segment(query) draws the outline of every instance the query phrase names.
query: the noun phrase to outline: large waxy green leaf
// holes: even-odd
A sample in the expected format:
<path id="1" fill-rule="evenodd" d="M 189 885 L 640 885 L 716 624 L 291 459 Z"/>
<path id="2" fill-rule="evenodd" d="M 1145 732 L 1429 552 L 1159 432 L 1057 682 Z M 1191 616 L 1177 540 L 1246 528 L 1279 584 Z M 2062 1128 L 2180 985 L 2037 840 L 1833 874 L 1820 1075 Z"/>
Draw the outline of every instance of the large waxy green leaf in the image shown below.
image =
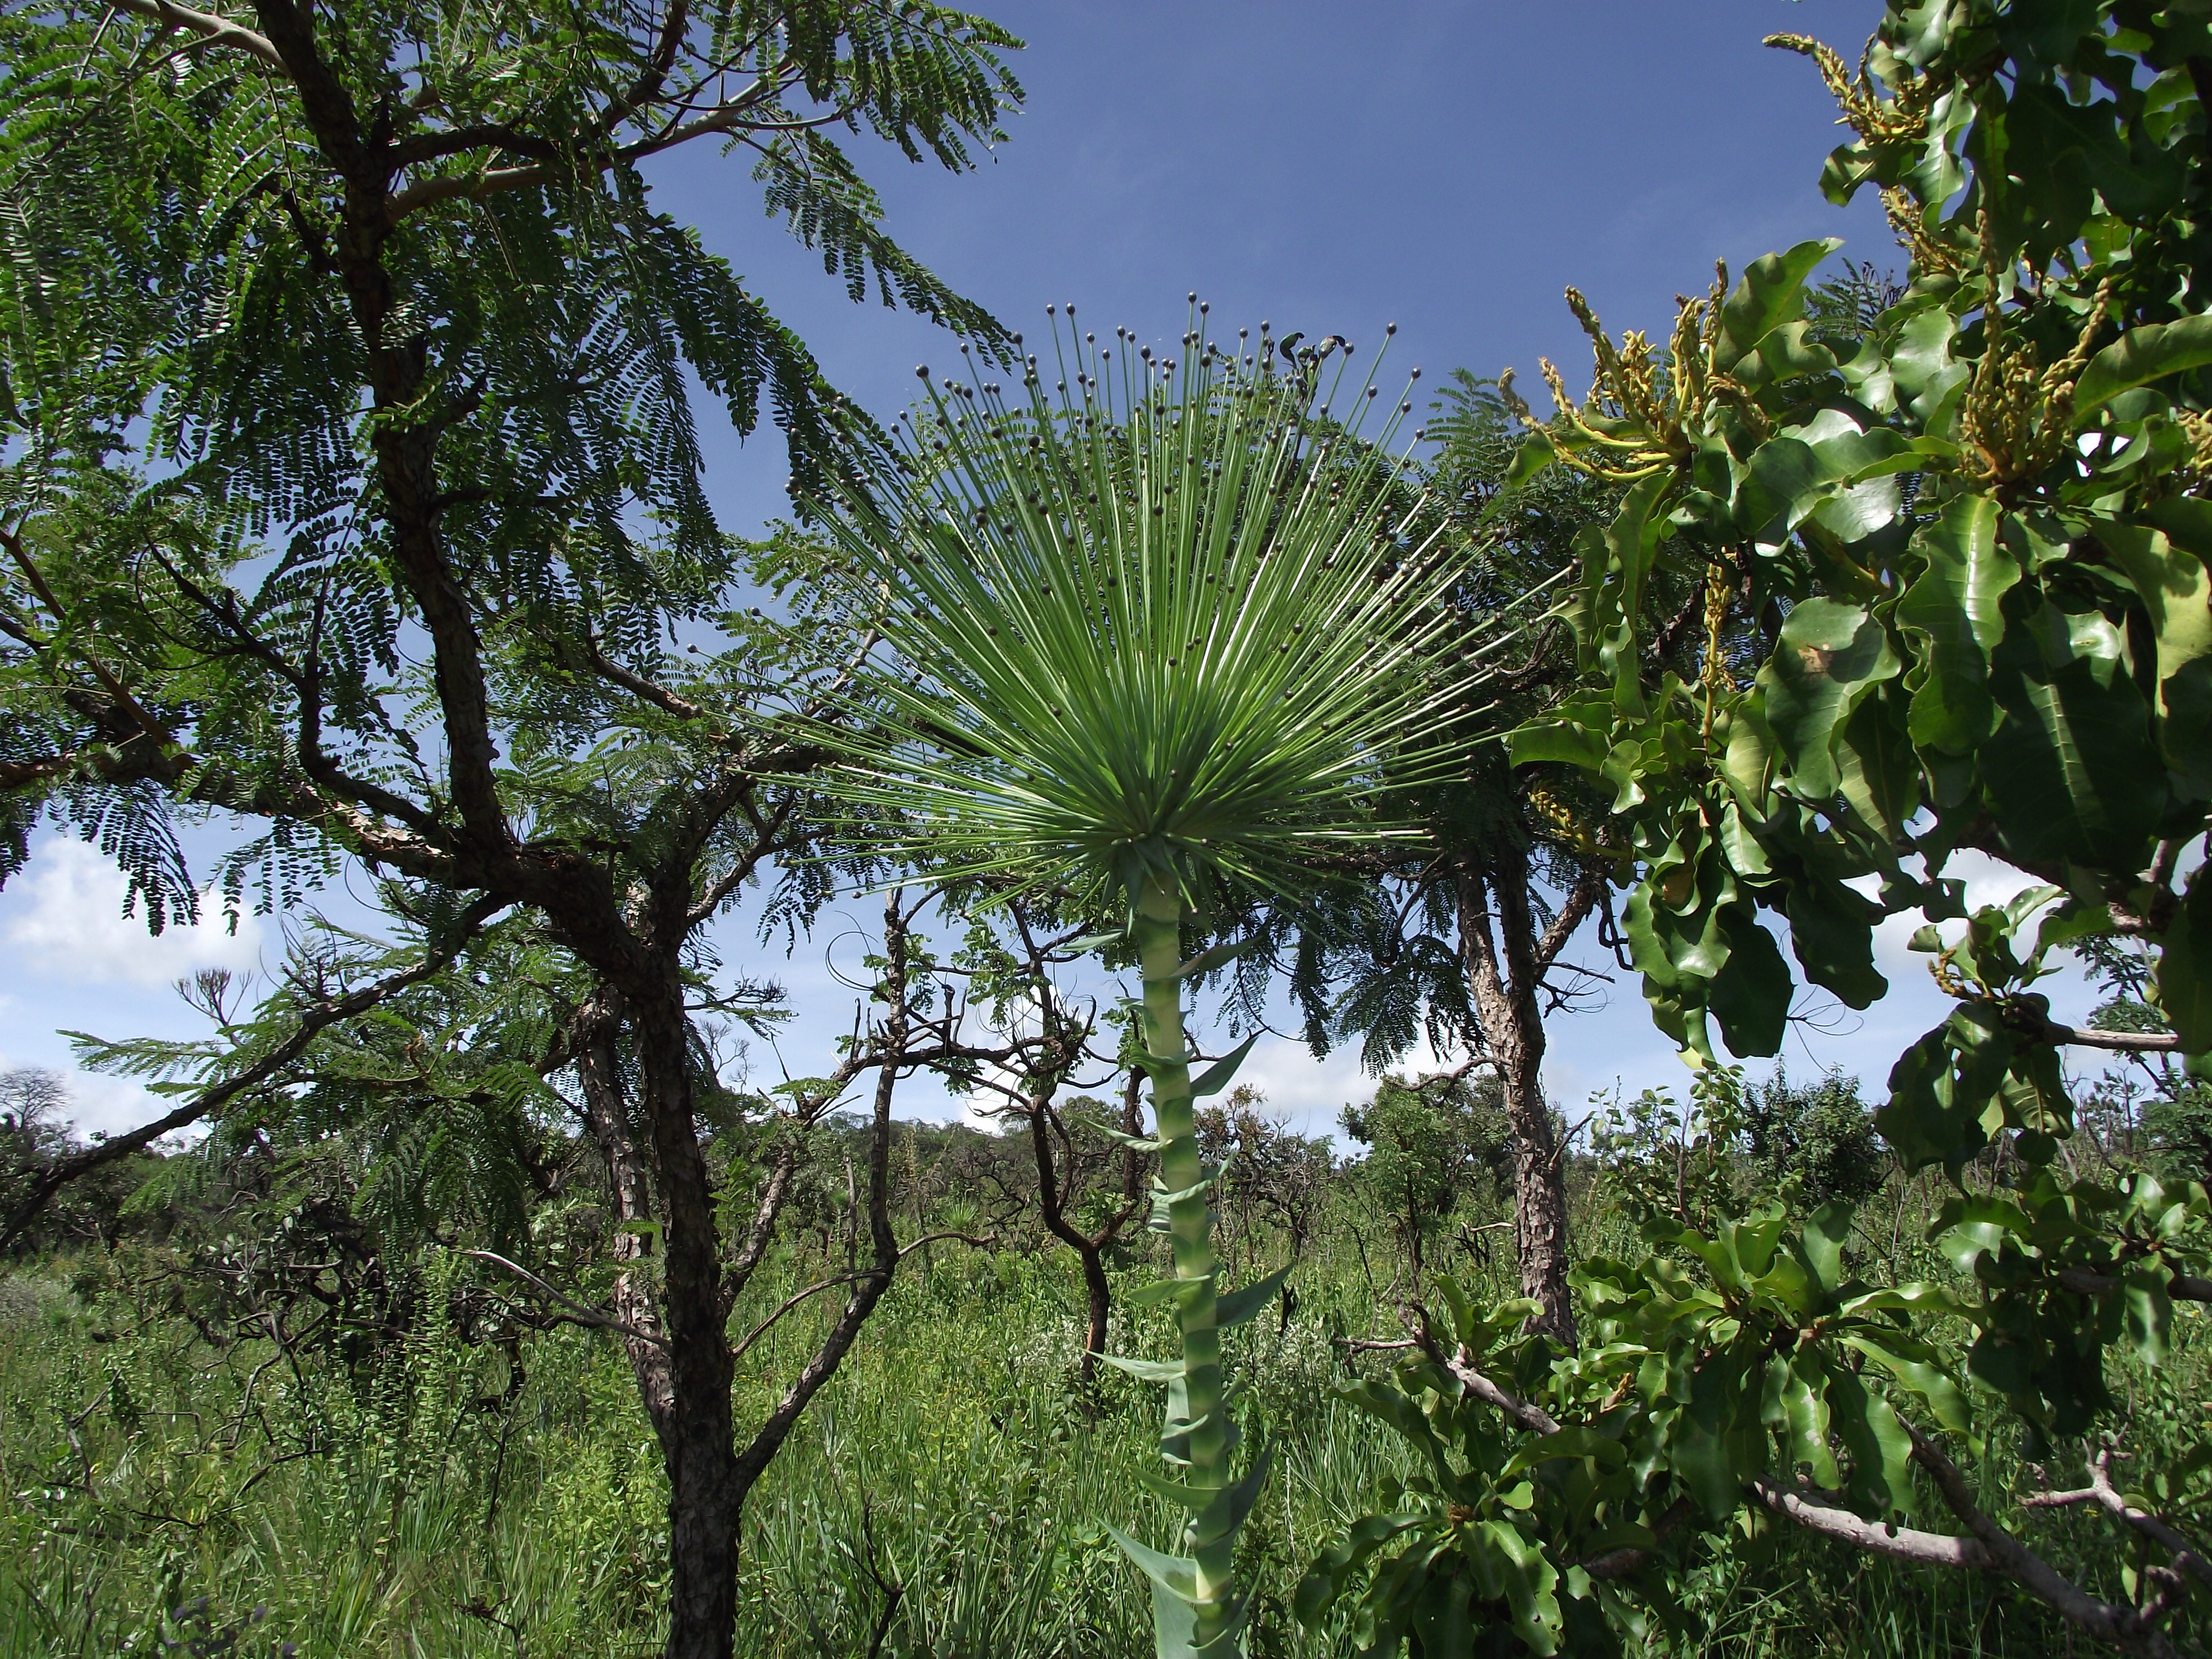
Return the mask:
<path id="1" fill-rule="evenodd" d="M 1236 1652 L 1242 1626 L 1241 1607 L 1207 1642 L 1200 1643 L 1198 1610 L 1195 1605 L 1197 1563 L 1191 1559 L 1168 1555 L 1139 1543 L 1110 1524 L 1104 1528 L 1127 1557 L 1146 1574 L 1153 1587 L 1156 1659 L 1227 1659 Z"/>
<path id="2" fill-rule="evenodd" d="M 1504 1482 L 1543 1462 L 1555 1460 L 1593 1458 L 1609 1466 L 1624 1462 L 1626 1455 L 1619 1441 L 1586 1425 L 1565 1427 L 1557 1433 L 1540 1436 L 1526 1443 L 1501 1468 L 1498 1479 Z"/>
<path id="3" fill-rule="evenodd" d="M 2212 799 L 2212 574 L 2205 561 L 2212 553 L 2212 504 L 2178 497 L 2155 505 L 2146 516 L 2172 531 L 2134 524 L 2100 522 L 2097 536 L 2126 574 L 2143 604 L 2154 637 L 2159 689 L 2160 745 L 2185 793 Z"/>
<path id="4" fill-rule="evenodd" d="M 1728 905 L 1719 915 L 1730 949 L 1726 964 L 1713 975 L 1707 1004 L 1730 1051 L 1739 1057 L 1769 1056 L 1778 1051 L 1787 1030 L 1787 1017 L 1794 994 L 1794 981 L 1772 935 L 1759 924 L 1749 904 Z"/>
<path id="5" fill-rule="evenodd" d="M 1481 1532 L 1505 1569 L 1498 1573 L 1512 1617 L 1514 1631 L 1534 1654 L 1543 1656 L 1556 1654 L 1562 1627 L 1561 1612 L 1555 1594 L 1558 1574 L 1539 1546 L 1506 1522 L 1492 1520 L 1482 1522 Z"/>
<path id="6" fill-rule="evenodd" d="M 2161 1007 L 2187 1052 L 2193 1055 L 2212 1051 L 2212 881 L 2201 868 L 2191 880 L 2163 941 L 2157 972 Z"/>
<path id="7" fill-rule="evenodd" d="M 2134 1264 L 2123 1276 L 2123 1304 L 2126 1332 L 2129 1341 L 2148 1363 L 2160 1364 L 2166 1358 L 2171 1338 L 2172 1313 L 2170 1288 L 2171 1273 L 2163 1262 L 2154 1260 Z"/>
<path id="8" fill-rule="evenodd" d="M 1606 759 L 1611 746 L 1606 733 L 1571 717 L 1528 721 L 1509 732 L 1505 739 L 1509 754 L 1515 765 L 1547 762 L 1571 764 L 1595 772 Z"/>
<path id="9" fill-rule="evenodd" d="M 2094 356 L 2074 386 L 2074 404 L 2078 417 L 2085 419 L 2120 392 L 2212 362 L 2212 316 L 2191 315 L 2167 323 L 2136 327 Z"/>
<path id="10" fill-rule="evenodd" d="M 2175 546 L 2165 533 L 2142 526 L 2102 521 L 2096 526 L 2097 537 L 2128 574 L 2146 608 L 2156 640 L 2158 678 L 2161 684 L 2190 662 L 2212 656 L 2212 572 L 2197 553 Z"/>
<path id="11" fill-rule="evenodd" d="M 1874 1114 L 1877 1128 L 1911 1170 L 1938 1162 L 1955 1165 L 1980 1151 L 2003 1121 L 1999 1096 L 2016 1052 L 2014 1040 L 1987 1003 L 1972 1003 L 1959 1006 L 1941 1027 L 1925 1034 L 1899 1058 L 1889 1076 L 1890 1098 Z"/>
<path id="12" fill-rule="evenodd" d="M 1921 770 L 1909 726 L 1909 702 L 1887 687 L 1861 701 L 1834 737 L 1833 747 L 1839 786 L 1846 800 L 1884 841 L 1893 845 L 1922 805 Z"/>
<path id="13" fill-rule="evenodd" d="M 1424 1517 L 1415 1514 L 1383 1514 L 1364 1516 L 1353 1522 L 1344 1537 L 1326 1548 L 1300 1582 L 1294 1595 L 1293 1610 L 1302 1624 L 1315 1624 L 1348 1580 L 1380 1549 L 1423 1524 Z"/>
<path id="14" fill-rule="evenodd" d="M 1815 1485 L 1832 1490 L 1841 1481 L 1832 1448 L 1832 1425 L 1826 1393 L 1826 1375 L 1815 1351 L 1803 1351 L 1788 1361 L 1788 1374 L 1780 1390 L 1785 1426 L 1785 1454 L 1792 1473 L 1800 1465 L 1808 1468 Z"/>
<path id="15" fill-rule="evenodd" d="M 2204 578 L 2167 565 L 2153 573 L 2162 591 L 2154 616 L 2160 645 L 2160 743 L 2181 788 L 2194 799 L 2212 800 L 2212 639 L 2198 640 L 2198 631 L 2212 608 L 2211 599 L 2198 587 Z M 2172 557 L 2191 556 L 2201 564 L 2212 564 L 2212 502 L 2188 496 L 2172 496 L 2148 505 L 2139 516 L 2166 537 Z"/>
<path id="16" fill-rule="evenodd" d="M 1726 1354 L 1708 1354 L 1692 1375 L 1689 1401 L 1673 1419 L 1666 1447 L 1673 1469 L 1708 1516 L 1717 1521 L 1733 1513 L 1742 1501 L 1745 1478 L 1758 1470 L 1741 1468 L 1735 1456 L 1735 1408 L 1741 1380 L 1740 1368 Z"/>
<path id="17" fill-rule="evenodd" d="M 1979 752 L 1980 772 L 2006 851 L 2026 865 L 2051 867 L 2072 861 L 2094 868 L 2137 870 L 2146 862 L 2150 841 L 2164 816 L 2167 797 L 2163 760 L 2152 740 L 2148 708 L 2125 669 L 2118 633 L 2094 613 L 2062 613 L 2047 605 L 2008 636 L 1993 657 L 1990 689 L 2006 716 Z"/>
<path id="18" fill-rule="evenodd" d="M 1917 541 L 1927 559 L 1926 569 L 1899 599 L 1895 614 L 1898 625 L 1925 639 L 1924 654 L 1917 670 L 1909 721 L 1911 738 L 1919 747 L 1967 755 L 1994 730 L 1997 709 L 1987 689 L 1987 655 L 2004 636 L 2003 594 L 2021 579 L 2020 565 L 1998 543 L 2000 514 L 1995 501 L 1978 496 L 1960 498 L 1947 505 L 1937 521 L 1922 531 Z"/>
<path id="19" fill-rule="evenodd" d="M 1800 1236 L 1797 1253 L 1822 1295 L 1832 1297 L 1843 1282 L 1842 1251 L 1850 1237 L 1851 1211 L 1850 1206 L 1832 1201 L 1816 1209 L 1808 1219 Z"/>
<path id="20" fill-rule="evenodd" d="M 1765 716 L 1790 763 L 1790 786 L 1804 798 L 1816 799 L 1836 793 L 1841 782 L 1832 748 L 1837 726 L 1873 686 L 1898 674 L 1900 665 L 1889 646 L 1886 629 L 1867 606 L 1815 597 L 1796 606 L 1784 623 L 1777 648 L 1761 674 Z"/>
<path id="21" fill-rule="evenodd" d="M 1770 253 L 1751 262 L 1721 307 L 1719 336 L 1715 350 L 1716 366 L 1725 372 L 1754 352 L 1775 329 L 1802 316 L 1805 303 L 1804 283 L 1812 271 L 1842 244 L 1840 238 L 1802 242 L 1783 252 Z"/>
<path id="22" fill-rule="evenodd" d="M 1927 424 L 1932 435 L 1943 435 L 1936 427 L 1936 414 L 1954 398 L 1972 372 L 1971 366 L 1954 359 L 1950 349 L 1958 330 L 1957 320 L 1946 307 L 1936 306 L 1920 311 L 1905 324 L 1899 343 L 1890 356 L 1891 370 L 1899 398 Z"/>
<path id="23" fill-rule="evenodd" d="M 1831 496 L 1836 476 L 1810 444 L 1786 434 L 1761 445 L 1754 455 L 1738 496 L 1736 522 L 1744 533 L 1766 546 L 1778 545 Z"/>
<path id="24" fill-rule="evenodd" d="M 1585 666 L 1594 667 L 1612 683 L 1614 701 L 1624 714 L 1641 714 L 1644 703 L 1637 646 L 1645 582 L 1668 526 L 1656 509 L 1671 481 L 1663 472 L 1637 481 L 1624 495 L 1613 520 L 1603 527 L 1588 526 L 1578 539 L 1584 575 L 1569 613 L 1579 641 Z"/>
<path id="25" fill-rule="evenodd" d="M 1968 1406 L 1954 1379 L 1923 1353 L 1899 1351 L 1903 1348 L 1918 1346 L 1917 1341 L 1899 1332 L 1894 1336 L 1881 1332 L 1863 1330 L 1842 1336 L 1842 1344 L 1875 1360 L 1906 1388 L 1920 1395 L 1942 1427 L 1963 1433 L 1971 1428 L 1972 1418 Z"/>
<path id="26" fill-rule="evenodd" d="M 1558 460 L 1558 450 L 1548 432 L 1539 428 L 1529 432 L 1516 450 L 1504 481 L 1504 488 L 1514 489 L 1526 483 Z"/>
<path id="27" fill-rule="evenodd" d="M 1889 1401 L 1848 1370 L 1837 1365 L 1829 1369 L 1826 1396 L 1837 1434 L 1850 1455 L 1851 1468 L 1844 1490 L 1851 1498 L 1882 1513 L 1911 1513 L 1915 1507 L 1910 1470 L 1911 1449 L 1910 1438 Z"/>
<path id="28" fill-rule="evenodd" d="M 1962 1273 L 1973 1274 L 1983 1255 L 2002 1252 L 2008 1241 L 2027 1239 L 2033 1225 L 2020 1205 L 1999 1197 L 1968 1193 L 1950 1200 L 1929 1229 L 1936 1244 Z"/>

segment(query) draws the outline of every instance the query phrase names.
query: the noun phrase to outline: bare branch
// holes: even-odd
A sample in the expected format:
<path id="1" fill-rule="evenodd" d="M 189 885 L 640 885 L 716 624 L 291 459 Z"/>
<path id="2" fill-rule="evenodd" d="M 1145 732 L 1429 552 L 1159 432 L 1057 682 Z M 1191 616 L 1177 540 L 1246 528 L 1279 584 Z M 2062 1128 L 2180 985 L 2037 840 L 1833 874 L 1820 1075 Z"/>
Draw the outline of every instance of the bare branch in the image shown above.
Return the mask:
<path id="1" fill-rule="evenodd" d="M 2179 1053 L 2182 1048 L 2181 1039 L 2172 1032 L 2136 1032 L 2099 1030 L 2057 1023 L 2035 1012 L 2010 1004 L 2004 1011 L 2006 1024 L 2034 1041 L 2056 1045 L 2082 1046 L 2123 1053 Z"/>
<path id="2" fill-rule="evenodd" d="M 2159 1517 L 2132 1504 L 2113 1486 L 2109 1472 L 2115 1449 L 2108 1444 L 2092 1462 L 2089 1486 L 2075 1490 L 2031 1494 L 2021 1499 L 2024 1508 L 2054 1508 L 2094 1504 L 2168 1551 L 2174 1567 L 2212 1587 L 2212 1567 L 2192 1541 Z"/>
<path id="3" fill-rule="evenodd" d="M 578 1322 L 613 1331 L 627 1338 L 665 1349 L 668 1346 L 665 1337 L 631 1326 L 567 1297 L 540 1277 L 505 1257 L 489 1251 L 471 1249 L 459 1250 L 457 1254 L 496 1265 L 516 1275 L 561 1307 Z"/>
<path id="4" fill-rule="evenodd" d="M 1872 1522 L 1850 1511 L 1820 1500 L 1826 1496 L 1813 1489 L 1784 1487 L 1761 1476 L 1749 1482 L 1751 1492 L 1765 1507 L 1807 1529 L 1871 1553 L 1920 1565 L 1978 1570 L 1995 1568 L 1999 1564 L 1988 1548 L 1977 1540 Z"/>
<path id="5" fill-rule="evenodd" d="M 109 0 L 114 9 L 154 20 L 167 28 L 181 29 L 199 37 L 202 43 L 240 50 L 269 67 L 289 76 L 289 70 L 279 52 L 266 37 L 218 15 L 169 3 L 169 0 Z"/>
<path id="6" fill-rule="evenodd" d="M 1979 1540 L 1990 1558 L 1990 1565 L 2024 1587 L 2074 1623 L 2106 1640 L 2166 1659 L 2175 1650 L 2154 1621 L 2156 1608 L 2142 1611 L 2107 1603 L 2079 1589 L 1980 1510 L 1968 1480 L 1935 1443 L 1907 1421 L 1904 1425 L 1912 1440 L 1914 1459 L 1930 1476 L 1946 1504 Z"/>
<path id="7" fill-rule="evenodd" d="M 1553 921 L 1536 944 L 1533 953 L 1534 967 L 1539 970 L 1550 967 L 1575 931 L 1591 912 L 1606 887 L 1607 875 L 1601 868 L 1593 866 L 1583 868 Z"/>
<path id="8" fill-rule="evenodd" d="M 732 1348 L 732 1359 L 739 1358 L 786 1315 L 821 1292 L 843 1285 L 851 1285 L 870 1277 L 876 1270 L 872 1267 L 824 1279 L 791 1294 Z M 898 1249 L 896 1258 L 902 1260 L 913 1251 L 932 1243 L 949 1241 L 963 1243 L 977 1249 L 994 1249 L 998 1241 L 994 1235 L 976 1236 L 957 1231 L 939 1231 L 921 1236 Z"/>

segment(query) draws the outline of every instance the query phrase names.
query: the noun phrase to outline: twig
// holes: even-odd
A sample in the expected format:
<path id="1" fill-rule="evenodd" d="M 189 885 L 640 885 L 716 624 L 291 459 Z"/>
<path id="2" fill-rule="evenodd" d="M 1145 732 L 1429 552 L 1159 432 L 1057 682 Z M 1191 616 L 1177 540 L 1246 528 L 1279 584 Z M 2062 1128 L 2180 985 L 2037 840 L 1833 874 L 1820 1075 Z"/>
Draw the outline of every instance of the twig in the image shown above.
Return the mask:
<path id="1" fill-rule="evenodd" d="M 574 1300 L 529 1270 L 495 1253 L 477 1249 L 462 1249 L 456 1254 L 495 1264 L 518 1276 L 565 1310 L 580 1322 L 615 1332 L 624 1337 L 664 1349 L 669 1346 L 665 1338 L 636 1328 Z"/>
<path id="2" fill-rule="evenodd" d="M 2023 1507 L 2039 1509 L 2095 1504 L 2168 1551 L 2174 1567 L 2212 1586 L 2212 1563 L 2208 1563 L 2195 1544 L 2160 1518 L 2129 1503 L 2111 1481 L 2110 1467 L 2117 1451 L 2108 1444 L 2092 1462 L 2089 1486 L 2073 1490 L 2045 1492 L 2028 1495 L 2021 1499 Z"/>
<path id="3" fill-rule="evenodd" d="M 878 1270 L 872 1268 L 847 1273 L 818 1281 L 791 1294 L 732 1349 L 732 1360 L 742 1356 L 750 1346 L 781 1318 L 817 1293 L 874 1276 Z M 958 1241 L 978 1249 L 994 1249 L 998 1242 L 994 1235 L 974 1236 L 957 1231 L 944 1231 L 922 1236 L 898 1249 L 896 1259 L 902 1260 L 914 1250 L 935 1242 Z"/>

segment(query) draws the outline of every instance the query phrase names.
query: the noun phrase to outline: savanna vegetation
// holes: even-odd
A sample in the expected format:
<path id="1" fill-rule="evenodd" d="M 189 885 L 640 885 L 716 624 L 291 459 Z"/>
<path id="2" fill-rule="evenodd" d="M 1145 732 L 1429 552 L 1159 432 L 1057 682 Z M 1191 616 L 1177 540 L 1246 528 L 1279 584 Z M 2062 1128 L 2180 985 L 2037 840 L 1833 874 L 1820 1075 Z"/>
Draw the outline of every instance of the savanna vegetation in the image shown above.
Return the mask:
<path id="1" fill-rule="evenodd" d="M 209 904 L 288 908 L 296 923 L 277 982 L 187 981 L 204 1038 L 82 1037 L 87 1065 L 145 1079 L 175 1105 L 132 1133 L 80 1143 L 57 1078 L 0 1079 L 0 1648 L 10 1653 L 1223 1655 L 2201 1651 L 2209 1559 L 2212 1078 L 2212 308 L 2202 303 L 2212 16 L 2129 0 L 1893 0 L 1858 65 L 1796 35 L 1850 129 L 1820 187 L 1881 194 L 1901 273 L 1808 242 L 1721 273 L 1658 345 L 1567 301 L 1595 355 L 1586 397 L 1547 361 L 1542 416 L 1504 372 L 1421 390 L 1369 342 L 1224 326 L 1194 293 L 1171 349 L 1051 306 L 1034 341 L 944 287 L 886 232 L 860 140 L 963 169 L 1021 96 L 1004 29 L 946 8 L 813 0 L 427 10 L 371 0 L 214 11 L 122 0 L 1 15 L 0 876 L 46 822 L 98 843 L 155 930 Z M 641 162 L 701 143 L 744 152 L 769 208 L 849 289 L 940 323 L 959 364 L 882 422 L 828 386 L 805 345 L 652 199 Z M 1594 933 L 1683 1053 L 1685 1085 L 1566 1113 L 1543 1092 L 1546 1023 L 1587 981 L 1562 953 Z M 1745 1078 L 1814 994 L 1862 1010 L 1885 994 L 1874 927 L 1907 914 L 1951 1012 L 1861 1076 Z M 1356 1042 L 1374 1079 L 1328 1142 L 1291 1133 L 1237 1072 L 1279 994 L 1317 1051 Z M 765 410 L 791 453 L 791 518 L 747 539 L 714 520 L 695 422 Z M 771 964 L 836 935 L 853 1008 L 847 1035 L 770 1075 L 757 1053 L 789 1013 Z M 1971 915 L 1950 860 L 1969 850 L 2032 884 Z M 900 1110 L 927 1074 L 988 1127 L 929 1127 Z M 2036 986 L 2069 963 L 2107 994 L 2076 1026 Z M 374 917 L 313 913 L 343 871 Z M 210 897 L 185 846 L 221 848 Z"/>

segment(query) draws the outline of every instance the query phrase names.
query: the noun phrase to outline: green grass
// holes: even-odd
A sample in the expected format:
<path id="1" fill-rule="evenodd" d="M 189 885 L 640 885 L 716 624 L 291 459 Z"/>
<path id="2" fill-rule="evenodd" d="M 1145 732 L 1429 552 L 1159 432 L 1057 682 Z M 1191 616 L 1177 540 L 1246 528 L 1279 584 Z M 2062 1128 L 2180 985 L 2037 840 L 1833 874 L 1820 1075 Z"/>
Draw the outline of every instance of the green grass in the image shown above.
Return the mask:
<path id="1" fill-rule="evenodd" d="M 48 1269 L 0 1285 L 0 1659 L 175 1652 L 363 1656 L 647 1656 L 657 1649 L 665 1517 L 658 1452 L 621 1352 L 602 1335 L 564 1328 L 524 1338 L 525 1385 L 501 1408 L 508 1360 L 497 1346 L 465 1347 L 442 1317 L 425 1317 L 422 1336 L 351 1377 L 328 1361 L 285 1361 L 264 1341 L 213 1350 L 129 1280 L 80 1263 L 75 1294 Z M 1143 1656 L 1151 1650 L 1149 1598 L 1102 1528 L 1108 1522 L 1164 1541 L 1173 1520 L 1129 1478 L 1156 1455 L 1150 1391 L 1109 1372 L 1088 1403 L 1076 1385 L 1079 1290 L 1063 1253 L 985 1256 L 947 1249 L 927 1274 L 915 1257 L 836 1382 L 816 1401 L 747 1510 L 738 1651 L 767 1657 L 866 1655 L 881 1625 L 883 1654 L 960 1659 Z M 1349 1651 L 1340 1638 L 1301 1632 L 1287 1614 L 1290 1592 L 1311 1557 L 1397 1466 L 1397 1443 L 1329 1393 L 1346 1370 L 1337 1338 L 1370 1329 L 1368 1291 L 1355 1253 L 1337 1236 L 1315 1253 L 1293 1319 L 1248 1330 L 1237 1358 L 1247 1442 L 1273 1446 L 1276 1471 L 1244 1536 L 1259 1600 L 1251 1653 L 1293 1659 Z M 1898 1570 L 1791 1533 L 1737 1540 L 1691 1581 L 1684 1604 L 1694 1653 L 1712 1656 L 2060 1656 L 2070 1650 L 2063 1627 L 1992 1580 Z M 2181 1361 L 2137 1386 L 2142 1419 L 2194 1433 L 2205 1346 L 2190 1319 Z M 2114 1592 L 2120 1559 L 2095 1521 L 2069 1514 L 2035 1523 L 2053 1557 Z M 757 1414 L 810 1342 L 807 1319 L 794 1316 L 749 1353 L 740 1418 Z M 1164 1319 L 1116 1335 L 1131 1351 L 1164 1352 Z M 752 1293 L 763 1304 L 819 1261 Z"/>

